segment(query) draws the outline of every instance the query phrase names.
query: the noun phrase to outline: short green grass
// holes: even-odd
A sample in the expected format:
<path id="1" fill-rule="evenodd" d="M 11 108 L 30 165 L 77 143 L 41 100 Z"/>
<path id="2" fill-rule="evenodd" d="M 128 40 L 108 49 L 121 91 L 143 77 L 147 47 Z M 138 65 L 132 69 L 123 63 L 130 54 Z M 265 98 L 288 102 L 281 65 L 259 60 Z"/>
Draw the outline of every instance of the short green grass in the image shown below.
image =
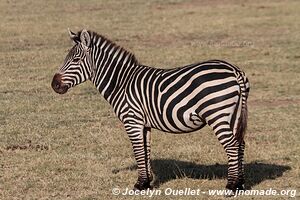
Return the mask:
<path id="1" fill-rule="evenodd" d="M 110 107 L 89 82 L 78 86 L 62 96 L 53 92 L 50 86 L 52 76 L 61 65 L 68 50 L 72 45 L 68 37 L 67 28 L 77 31 L 83 28 L 91 29 L 106 36 L 134 53 L 141 63 L 152 66 L 165 67 L 174 67 L 210 59 L 224 59 L 241 67 L 249 77 L 251 85 L 249 101 L 249 123 L 246 138 L 246 153 L 245 157 L 248 189 L 297 189 L 299 198 L 300 184 L 300 138 L 299 134 L 300 96 L 300 23 L 300 2 L 296 0 L 239 1 L 231 0 L 222 1 L 192 0 L 140 1 L 136 0 L 114 1 L 85 0 L 63 1 L 7 0 L 0 2 L 0 61 L 0 199 L 138 199 L 142 197 L 113 196 L 111 191 L 115 186 L 123 189 L 132 187 L 137 177 L 131 146 L 123 127 L 114 115 Z M 167 188 L 182 189 L 188 187 L 206 191 L 210 189 L 223 189 L 226 183 L 226 155 L 210 128 L 205 128 L 197 133 L 180 135 L 167 134 L 154 130 L 152 136 L 152 156 L 157 188 L 163 190 Z M 157 196 L 152 199 L 194 199 L 194 196 Z M 243 199 L 265 199 L 269 197 L 239 197 Z M 208 195 L 199 195 L 197 199 L 207 199 Z M 222 199 L 222 196 L 209 196 L 213 199 Z M 279 199 L 287 197 L 278 196 L 271 199 Z"/>

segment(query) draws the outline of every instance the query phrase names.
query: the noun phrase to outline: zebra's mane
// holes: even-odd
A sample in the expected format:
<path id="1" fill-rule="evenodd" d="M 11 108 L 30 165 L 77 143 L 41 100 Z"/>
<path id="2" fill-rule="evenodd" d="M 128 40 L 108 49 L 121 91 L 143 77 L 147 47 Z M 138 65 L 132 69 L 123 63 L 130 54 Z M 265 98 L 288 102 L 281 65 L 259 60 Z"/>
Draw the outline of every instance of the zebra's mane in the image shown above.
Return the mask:
<path id="1" fill-rule="evenodd" d="M 93 31 L 88 30 L 89 35 L 90 33 L 91 39 L 91 43 L 97 45 L 95 44 L 98 40 L 102 40 L 101 41 L 100 45 L 105 41 L 109 44 L 116 48 L 120 48 L 120 51 L 124 52 L 124 56 L 129 55 L 129 58 L 137 65 L 139 65 L 139 63 L 137 59 L 134 54 L 127 50 L 121 46 L 112 41 L 106 37 L 97 33 Z M 82 30 L 78 32 L 77 35 L 78 38 L 77 38 L 80 42 L 80 35 L 82 31 Z"/>

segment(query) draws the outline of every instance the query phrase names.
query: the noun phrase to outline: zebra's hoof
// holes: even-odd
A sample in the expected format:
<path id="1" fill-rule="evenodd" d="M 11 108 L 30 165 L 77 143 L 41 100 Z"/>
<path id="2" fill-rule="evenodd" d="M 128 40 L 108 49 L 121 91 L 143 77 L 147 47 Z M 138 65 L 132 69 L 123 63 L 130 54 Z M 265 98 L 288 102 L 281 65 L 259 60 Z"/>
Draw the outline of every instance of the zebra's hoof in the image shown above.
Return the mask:
<path id="1" fill-rule="evenodd" d="M 243 190 L 244 190 L 244 181 L 239 181 L 241 182 L 233 183 L 227 183 L 226 188 L 227 189 L 232 192 L 228 192 L 226 195 L 225 193 L 225 197 L 229 197 L 236 196 L 238 193 L 238 191 Z"/>
<path id="2" fill-rule="evenodd" d="M 231 191 L 235 192 L 237 189 L 238 184 L 236 183 L 227 183 L 226 188 L 227 189 L 231 190 Z"/>
<path id="3" fill-rule="evenodd" d="M 137 181 L 137 182 L 134 186 L 134 190 L 139 190 L 139 191 L 143 190 L 152 189 L 154 188 L 150 185 L 150 181 L 146 181 L 146 180 L 144 181 L 140 181 L 141 180 Z"/>

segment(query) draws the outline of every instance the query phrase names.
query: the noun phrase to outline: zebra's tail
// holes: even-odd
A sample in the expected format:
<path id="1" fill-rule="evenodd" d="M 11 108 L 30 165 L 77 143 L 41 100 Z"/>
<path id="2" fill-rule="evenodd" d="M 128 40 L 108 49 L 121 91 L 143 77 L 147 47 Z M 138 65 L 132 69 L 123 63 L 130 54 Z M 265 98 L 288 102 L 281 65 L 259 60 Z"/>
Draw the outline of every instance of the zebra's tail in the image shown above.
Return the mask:
<path id="1" fill-rule="evenodd" d="M 238 73 L 241 75 L 237 77 L 237 78 L 240 88 L 241 94 L 240 92 L 240 96 L 241 104 L 240 103 L 241 109 L 240 116 L 238 120 L 236 132 L 235 136 L 237 140 L 239 143 L 243 142 L 244 138 L 246 132 L 248 115 L 247 100 L 250 89 L 248 80 L 244 73 L 242 72 L 243 73 Z"/>

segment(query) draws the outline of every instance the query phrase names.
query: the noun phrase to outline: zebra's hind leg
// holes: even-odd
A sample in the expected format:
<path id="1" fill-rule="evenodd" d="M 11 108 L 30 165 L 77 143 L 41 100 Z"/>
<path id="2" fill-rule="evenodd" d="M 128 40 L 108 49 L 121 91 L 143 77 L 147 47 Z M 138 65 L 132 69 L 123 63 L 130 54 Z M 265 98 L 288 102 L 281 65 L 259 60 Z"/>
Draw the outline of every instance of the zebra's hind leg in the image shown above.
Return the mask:
<path id="1" fill-rule="evenodd" d="M 238 153 L 239 147 L 235 145 L 231 146 L 224 147 L 227 154 L 228 160 L 228 172 L 227 183 L 226 188 L 232 190 L 232 191 L 236 191 L 238 189 L 239 181 L 239 166 L 240 168 L 238 157 Z"/>
<path id="2" fill-rule="evenodd" d="M 244 190 L 245 179 L 244 168 L 244 156 L 245 144 L 244 139 L 239 146 L 239 151 L 238 155 L 239 163 L 239 171 L 238 180 L 237 189 L 240 190 Z"/>
<path id="3" fill-rule="evenodd" d="M 240 145 L 234 136 L 231 128 L 228 122 L 221 122 L 212 127 L 218 139 L 223 146 L 227 155 L 228 159 L 228 172 L 227 183 L 226 188 L 235 191 L 237 190 L 239 183 L 239 175 L 241 164 L 240 166 L 239 153 Z"/>
<path id="4" fill-rule="evenodd" d="M 145 190 L 149 188 L 152 188 L 150 184 L 153 179 L 152 171 L 151 167 L 150 158 L 150 133 L 151 135 L 150 128 L 148 128 L 140 127 L 140 128 L 128 126 L 125 125 L 126 130 L 128 134 L 132 144 L 135 158 L 137 163 L 138 173 L 138 179 L 134 186 L 135 191 L 136 190 Z"/>

